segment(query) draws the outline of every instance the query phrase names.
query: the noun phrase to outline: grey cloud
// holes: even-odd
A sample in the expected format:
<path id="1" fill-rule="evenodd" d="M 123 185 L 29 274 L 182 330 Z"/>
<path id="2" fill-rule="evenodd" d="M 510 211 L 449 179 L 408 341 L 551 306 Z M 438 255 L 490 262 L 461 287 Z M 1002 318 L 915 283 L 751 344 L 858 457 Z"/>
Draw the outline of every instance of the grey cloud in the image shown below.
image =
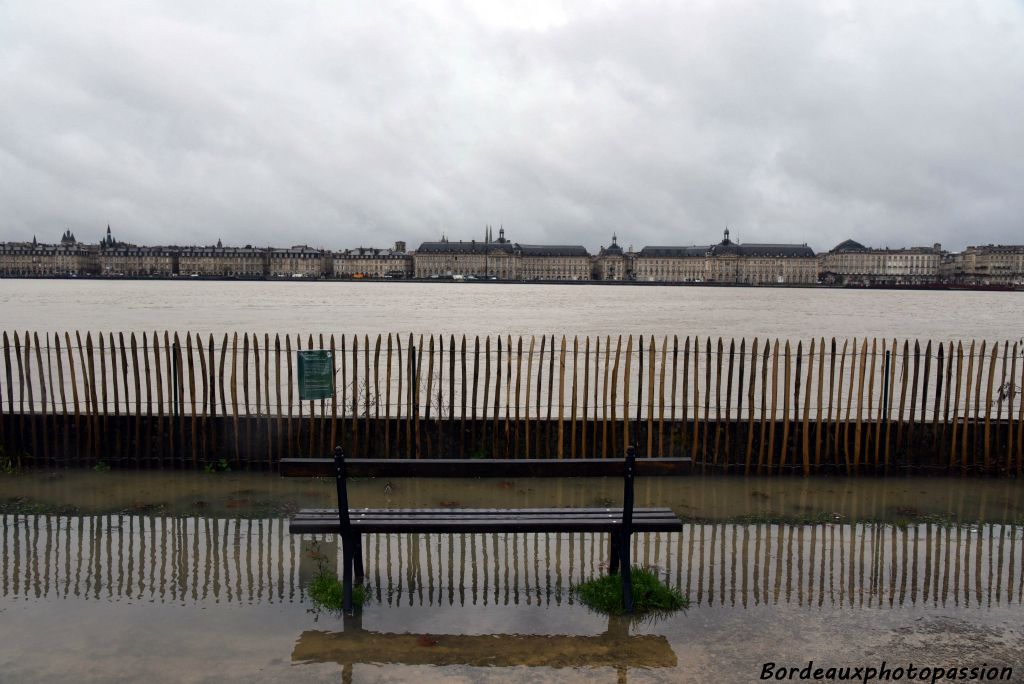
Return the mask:
<path id="1" fill-rule="evenodd" d="M 690 3 L 680 6 L 653 2 L 508 5 L 243 3 L 7 3 L 0 7 L 0 239 L 55 239 L 68 227 L 82 239 L 95 239 L 109 222 L 120 238 L 142 243 L 310 244 L 334 248 L 428 239 L 480 237 L 485 223 L 502 224 L 516 241 L 607 244 L 612 231 L 632 245 L 707 243 L 727 224 L 741 241 L 794 241 L 825 250 L 847 237 L 878 245 L 1020 242 L 1024 197 L 1017 188 L 1024 171 L 1024 139 L 1019 121 L 1024 102 L 1024 8 L 1013 0 L 966 1 L 945 3 Z"/>

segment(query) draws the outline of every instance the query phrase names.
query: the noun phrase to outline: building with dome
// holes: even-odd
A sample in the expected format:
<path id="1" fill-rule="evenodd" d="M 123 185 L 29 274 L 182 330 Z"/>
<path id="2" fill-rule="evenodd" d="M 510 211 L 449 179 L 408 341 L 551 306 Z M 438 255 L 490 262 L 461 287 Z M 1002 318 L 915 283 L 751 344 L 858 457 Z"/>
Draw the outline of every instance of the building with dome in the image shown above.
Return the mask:
<path id="1" fill-rule="evenodd" d="M 761 285 L 815 284 L 818 279 L 818 260 L 813 250 L 807 244 L 741 243 L 732 241 L 729 229 L 725 229 L 722 241 L 714 245 L 674 246 L 648 246 L 640 250 L 633 258 L 632 272 L 636 281 L 659 282 L 696 282 Z"/>
<path id="2" fill-rule="evenodd" d="M 867 247 L 849 238 L 840 243 L 820 258 L 820 271 L 823 282 L 834 284 L 861 285 L 909 285 L 934 283 L 938 281 L 943 255 L 941 245 L 937 243 L 930 247 L 913 247 L 896 249 Z"/>
<path id="3" fill-rule="evenodd" d="M 54 244 L 40 243 L 34 236 L 32 242 L 10 242 L 0 243 L 0 277 L 76 277 L 80 275 L 93 275 L 98 271 L 94 246 L 89 246 L 78 242 L 70 230 L 64 233 L 59 243 Z"/>
<path id="4" fill-rule="evenodd" d="M 617 242 L 617 234 L 613 234 L 611 244 L 607 247 L 602 246 L 594 260 L 593 279 L 600 281 L 620 281 L 633 279 L 633 265 L 634 255 L 625 253 Z"/>
<path id="5" fill-rule="evenodd" d="M 512 280 L 584 281 L 591 279 L 591 255 L 582 245 L 530 245 L 510 242 L 506 237 L 504 229 L 500 227 L 497 240 L 493 238 L 493 229 L 487 226 L 483 241 L 451 241 L 443 236 L 439 242 L 423 242 L 413 255 L 413 276 L 420 279 L 461 278 Z"/>

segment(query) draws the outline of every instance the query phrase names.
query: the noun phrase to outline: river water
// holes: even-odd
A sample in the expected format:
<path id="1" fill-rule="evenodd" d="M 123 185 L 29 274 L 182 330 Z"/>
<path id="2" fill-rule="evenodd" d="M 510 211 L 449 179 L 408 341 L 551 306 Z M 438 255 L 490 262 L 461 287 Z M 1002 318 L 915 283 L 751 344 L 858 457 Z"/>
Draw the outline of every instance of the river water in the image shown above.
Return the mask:
<path id="1" fill-rule="evenodd" d="M 643 334 L 806 339 L 823 336 L 945 339 L 1018 339 L 1024 330 L 1024 293 L 998 292 L 856 290 L 667 286 L 544 285 L 489 283 L 426 283 L 134 281 L 0 280 L 0 327 L 7 330 L 89 330 L 118 331 L 189 330 L 203 334 L 228 332 L 375 333 L 383 332 L 488 335 L 550 334 L 593 335 Z"/>

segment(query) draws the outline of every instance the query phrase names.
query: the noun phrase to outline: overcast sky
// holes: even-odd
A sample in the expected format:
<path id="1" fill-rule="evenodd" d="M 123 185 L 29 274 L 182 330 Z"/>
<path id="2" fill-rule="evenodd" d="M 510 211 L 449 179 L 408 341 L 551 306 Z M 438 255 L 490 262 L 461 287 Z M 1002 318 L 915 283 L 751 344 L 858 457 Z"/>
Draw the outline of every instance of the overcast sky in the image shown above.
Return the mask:
<path id="1" fill-rule="evenodd" d="M 0 240 L 56 240 L 69 227 L 81 241 L 96 241 L 109 222 L 117 238 L 138 243 L 308 244 L 332 249 L 438 239 L 482 239 L 485 223 L 503 227 L 514 242 L 606 245 L 615 231 L 622 246 L 698 244 L 718 241 L 725 225 L 740 242 L 806 242 L 820 252 L 849 237 L 877 246 L 942 243 L 947 249 L 988 242 L 1024 242 L 1024 4 L 1018 0 L 663 2 L 374 2 L 36 1 L 0 0 Z"/>

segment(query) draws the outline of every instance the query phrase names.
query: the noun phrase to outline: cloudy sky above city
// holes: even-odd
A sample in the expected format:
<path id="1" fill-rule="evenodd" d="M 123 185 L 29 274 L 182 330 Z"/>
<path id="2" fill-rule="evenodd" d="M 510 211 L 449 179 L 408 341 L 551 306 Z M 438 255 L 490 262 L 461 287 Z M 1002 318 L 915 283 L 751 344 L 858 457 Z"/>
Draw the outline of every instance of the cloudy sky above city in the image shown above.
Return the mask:
<path id="1" fill-rule="evenodd" d="M 740 242 L 805 242 L 821 252 L 850 237 L 869 245 L 1020 243 L 1024 228 L 1024 4 L 1016 0 L 707 2 L 367 2 L 0 2 L 0 240 L 57 240 L 65 229 L 94 242 L 110 223 L 117 238 L 142 244 L 301 244 L 337 248 L 439 239 L 482 239 L 485 225 L 504 226 L 510 239 L 526 243 L 573 243 L 596 249 L 617 232 L 623 246 L 698 244 L 717 241 L 726 225 Z"/>

